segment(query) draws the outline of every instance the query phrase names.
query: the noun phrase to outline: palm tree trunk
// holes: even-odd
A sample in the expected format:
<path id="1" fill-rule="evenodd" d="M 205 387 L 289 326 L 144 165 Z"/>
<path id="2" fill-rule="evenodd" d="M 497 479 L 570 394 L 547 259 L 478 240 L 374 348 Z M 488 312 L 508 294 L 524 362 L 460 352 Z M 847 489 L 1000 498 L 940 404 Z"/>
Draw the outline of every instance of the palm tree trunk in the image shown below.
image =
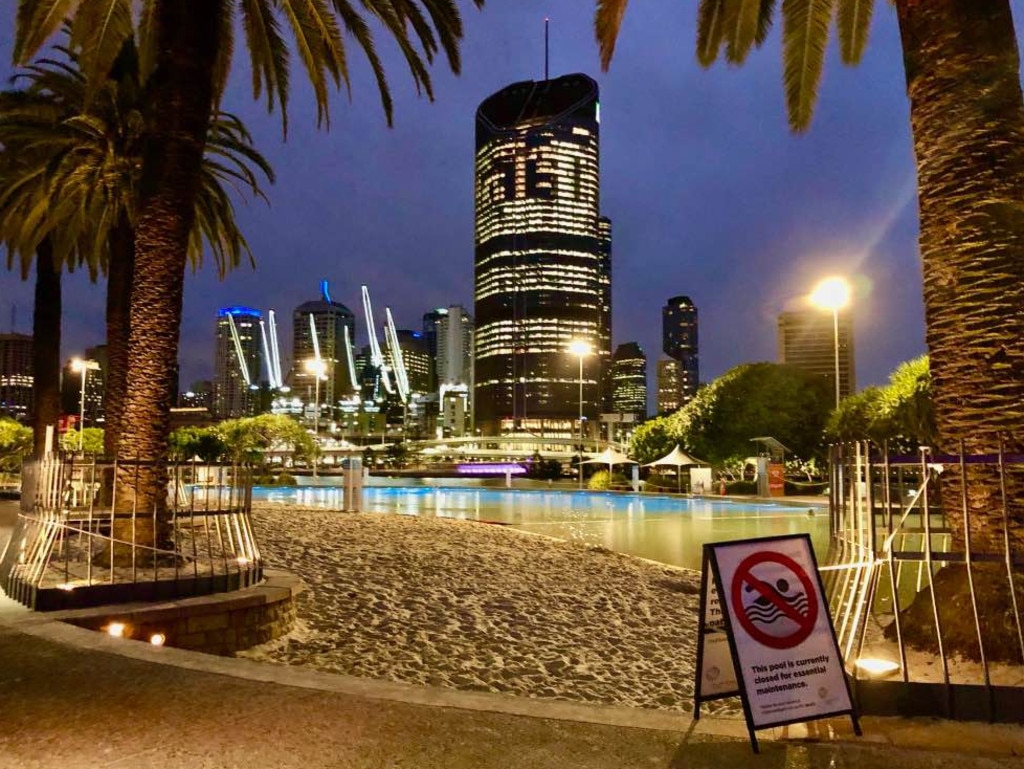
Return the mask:
<path id="1" fill-rule="evenodd" d="M 1020 198 L 1024 185 L 1024 106 L 1019 77 L 1019 58 L 1009 0 L 900 0 L 897 5 L 906 67 L 918 177 L 925 310 L 936 422 L 941 449 L 955 453 L 962 439 L 969 454 L 995 453 L 1000 433 L 1006 435 L 1008 451 L 1024 452 L 1024 210 Z M 988 472 L 970 473 L 971 543 L 980 548 L 1002 550 L 999 485 Z M 1018 548 L 1024 545 L 1024 485 L 1017 475 L 1011 477 L 1010 535 Z M 963 541 L 962 515 L 951 515 L 949 521 Z M 944 476 L 944 486 L 955 489 L 960 484 Z"/>
<path id="2" fill-rule="evenodd" d="M 957 453 L 962 442 L 966 454 L 996 453 L 1002 435 L 1010 452 L 1024 452 L 1024 209 L 1020 198 L 1024 185 L 1024 104 L 1019 77 L 1019 58 L 1009 0 L 897 0 L 897 10 L 902 39 L 919 186 L 920 234 L 927 335 L 938 442 L 942 451 Z M 973 552 L 1004 553 L 1006 546 L 1020 555 L 1024 544 L 1024 467 L 1011 468 L 1006 477 L 1006 517 L 997 468 L 991 465 L 968 465 L 967 479 L 960 479 L 958 467 L 947 467 L 942 477 L 942 499 L 948 523 L 960 548 L 969 543 Z M 989 587 L 983 592 L 1000 600 L 984 621 L 988 657 L 1018 659 L 1006 565 L 976 564 L 977 577 L 1001 579 L 1002 589 Z M 970 642 L 975 632 L 964 603 L 965 568 L 951 566 L 935 579 L 946 639 L 952 625 L 970 623 L 964 635 Z M 969 641 L 946 651 L 972 656 Z M 960 493 L 961 481 L 966 480 L 967 525 Z"/>
<path id="3" fill-rule="evenodd" d="M 131 291 L 134 271 L 134 233 L 126 216 L 123 215 L 111 235 L 106 305 L 107 368 L 105 381 L 104 408 L 105 417 L 104 454 L 109 457 L 117 456 L 118 441 L 122 427 L 122 418 L 127 381 L 128 347 Z"/>
<path id="4" fill-rule="evenodd" d="M 132 286 L 126 396 L 118 447 L 117 510 L 136 513 L 135 544 L 165 544 L 167 462 L 169 434 L 169 414 L 175 389 L 187 243 L 194 216 L 194 205 L 213 100 L 213 73 L 225 0 L 207 0 L 191 3 L 162 0 L 157 3 L 155 23 L 158 31 L 156 69 L 153 75 L 152 111 L 148 117 L 151 136 L 143 163 L 140 206 L 136 230 L 135 272 Z M 131 525 L 130 521 L 114 529 L 122 540 Z"/>
<path id="5" fill-rule="evenodd" d="M 54 261 L 52 245 L 48 239 L 44 239 L 38 246 L 36 254 L 36 276 L 33 319 L 33 411 L 34 457 L 40 459 L 46 452 L 46 426 L 53 426 L 55 430 L 61 412 L 60 397 L 60 361 L 62 298 L 61 273 Z"/>

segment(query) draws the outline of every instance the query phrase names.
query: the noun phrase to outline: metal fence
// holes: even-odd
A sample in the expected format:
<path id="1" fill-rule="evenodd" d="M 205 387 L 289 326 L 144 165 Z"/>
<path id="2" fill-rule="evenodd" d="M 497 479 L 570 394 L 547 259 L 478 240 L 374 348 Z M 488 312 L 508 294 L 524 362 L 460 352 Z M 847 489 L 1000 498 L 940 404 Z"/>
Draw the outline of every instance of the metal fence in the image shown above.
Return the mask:
<path id="1" fill-rule="evenodd" d="M 1024 456 L 999 451 L 990 455 L 952 455 L 937 455 L 926 448 L 911 456 L 889 456 L 882 446 L 861 442 L 832 447 L 830 495 L 832 547 L 824 572 L 836 629 L 862 711 L 867 713 L 940 716 L 950 718 L 1024 722 L 1024 632 L 1022 628 L 1024 557 L 1016 532 L 1014 487 L 1024 469 Z M 985 493 L 979 496 L 971 485 L 983 484 Z"/>
<path id="2" fill-rule="evenodd" d="M 246 587 L 262 580 L 262 560 L 250 523 L 252 472 L 247 466 L 194 463 L 169 464 L 165 470 L 148 462 L 120 462 L 85 459 L 71 455 L 58 455 L 26 466 L 23 476 L 21 513 L 0 562 L 0 585 L 9 596 L 36 610 L 49 610 L 134 601 L 178 598 Z M 139 509 L 130 492 L 158 473 L 158 498 L 146 509 Z"/>

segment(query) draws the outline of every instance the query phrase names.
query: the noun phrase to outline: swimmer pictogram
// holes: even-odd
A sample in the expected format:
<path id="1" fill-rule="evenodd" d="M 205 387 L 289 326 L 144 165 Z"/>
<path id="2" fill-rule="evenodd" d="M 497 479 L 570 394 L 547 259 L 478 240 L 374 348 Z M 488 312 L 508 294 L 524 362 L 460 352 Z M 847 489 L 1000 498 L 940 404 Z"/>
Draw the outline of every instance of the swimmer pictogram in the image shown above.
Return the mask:
<path id="1" fill-rule="evenodd" d="M 818 598 L 812 581 L 802 567 L 794 560 L 782 554 L 768 551 L 751 554 L 740 563 L 734 575 L 731 587 L 732 604 L 740 625 L 752 639 L 770 648 L 785 649 L 795 647 L 808 638 L 815 626 L 818 616 Z"/>

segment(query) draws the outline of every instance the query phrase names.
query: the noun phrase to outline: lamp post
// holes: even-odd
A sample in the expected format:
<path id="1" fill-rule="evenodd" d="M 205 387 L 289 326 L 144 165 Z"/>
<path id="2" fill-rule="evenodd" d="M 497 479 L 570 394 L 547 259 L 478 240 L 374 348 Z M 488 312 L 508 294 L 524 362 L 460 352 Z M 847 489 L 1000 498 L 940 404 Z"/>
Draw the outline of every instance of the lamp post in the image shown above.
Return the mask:
<path id="1" fill-rule="evenodd" d="M 583 489 L 583 471 L 582 467 L 583 455 L 583 363 L 584 357 L 592 352 L 592 345 L 584 341 L 577 340 L 570 343 L 568 350 L 569 352 L 578 356 L 579 364 L 579 427 L 580 449 L 579 488 Z"/>
<path id="2" fill-rule="evenodd" d="M 840 374 L 838 312 L 849 304 L 851 292 L 849 282 L 843 277 L 830 277 L 819 282 L 810 295 L 810 302 L 818 308 L 831 311 L 833 316 L 833 333 L 835 388 L 835 406 L 839 407 L 841 398 L 840 387 Z"/>
<path id="3" fill-rule="evenodd" d="M 72 370 L 80 374 L 81 379 L 80 398 L 79 444 L 79 451 L 84 453 L 84 427 L 86 392 L 86 387 L 88 372 L 92 370 L 99 370 L 100 366 L 98 362 L 94 360 L 75 358 L 71 361 L 71 366 Z"/>
<path id="4" fill-rule="evenodd" d="M 316 358 L 308 359 L 304 362 L 304 368 L 306 372 L 314 377 L 315 387 L 314 410 L 314 452 L 312 470 L 313 478 L 317 477 L 319 426 L 319 383 L 326 373 L 326 365 L 322 359 Z"/>

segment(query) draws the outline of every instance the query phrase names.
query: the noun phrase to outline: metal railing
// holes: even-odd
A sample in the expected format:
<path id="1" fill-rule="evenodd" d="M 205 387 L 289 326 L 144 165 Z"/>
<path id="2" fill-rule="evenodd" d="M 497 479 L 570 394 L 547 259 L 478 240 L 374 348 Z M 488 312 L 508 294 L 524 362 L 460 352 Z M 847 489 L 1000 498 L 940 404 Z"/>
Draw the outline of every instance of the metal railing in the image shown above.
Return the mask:
<path id="1" fill-rule="evenodd" d="M 1014 496 L 1024 469 L 1024 457 L 1003 452 L 1001 440 L 996 454 L 977 455 L 936 455 L 926 447 L 913 456 L 891 456 L 870 442 L 843 444 L 832 448 L 830 494 L 832 550 L 823 571 L 837 634 L 862 709 L 868 712 L 1024 722 L 1024 634 L 1021 597 L 1024 590 L 1024 556 L 1015 509 L 1024 501 Z M 981 483 L 986 493 L 973 493 Z"/>
<path id="2" fill-rule="evenodd" d="M 23 475 L 22 508 L 10 540 L 0 560 L 0 585 L 9 596 L 38 611 L 144 600 L 170 599 L 236 589 L 254 584 L 262 579 L 262 560 L 250 521 L 252 473 L 248 466 L 190 462 L 158 466 L 148 462 L 117 462 L 82 458 L 74 455 L 59 455 L 28 465 Z M 156 479 L 156 499 L 143 510 L 136 502 L 133 491 Z"/>

